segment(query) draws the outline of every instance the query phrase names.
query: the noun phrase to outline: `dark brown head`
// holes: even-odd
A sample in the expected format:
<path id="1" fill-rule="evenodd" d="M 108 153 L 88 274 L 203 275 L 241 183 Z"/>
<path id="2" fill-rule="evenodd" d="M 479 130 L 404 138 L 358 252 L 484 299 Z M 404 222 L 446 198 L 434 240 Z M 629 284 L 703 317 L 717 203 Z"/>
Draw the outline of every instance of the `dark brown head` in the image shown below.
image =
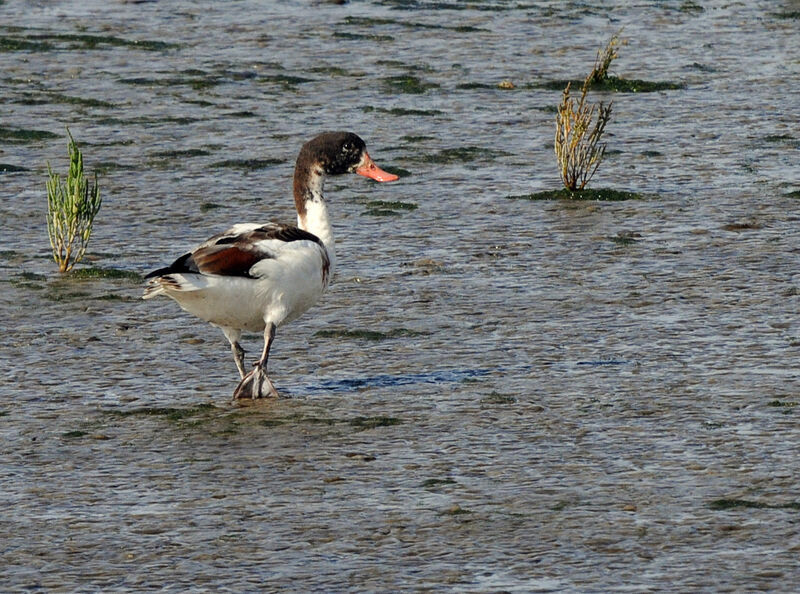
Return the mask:
<path id="1" fill-rule="evenodd" d="M 320 175 L 339 175 L 347 173 L 355 173 L 381 182 L 399 179 L 396 175 L 383 171 L 377 167 L 367 153 L 365 142 L 357 135 L 351 132 L 337 131 L 339 132 L 324 132 L 306 143 L 301 149 L 297 162 L 297 171 L 305 170 Z"/>
<path id="2" fill-rule="evenodd" d="M 297 159 L 294 177 L 294 195 L 296 209 L 301 220 L 306 216 L 306 203 L 310 200 L 322 200 L 322 187 L 324 179 L 327 175 L 338 175 L 348 173 L 356 173 L 380 182 L 394 181 L 399 177 L 384 171 L 377 167 L 368 154 L 363 140 L 352 132 L 324 132 L 303 145 Z"/>

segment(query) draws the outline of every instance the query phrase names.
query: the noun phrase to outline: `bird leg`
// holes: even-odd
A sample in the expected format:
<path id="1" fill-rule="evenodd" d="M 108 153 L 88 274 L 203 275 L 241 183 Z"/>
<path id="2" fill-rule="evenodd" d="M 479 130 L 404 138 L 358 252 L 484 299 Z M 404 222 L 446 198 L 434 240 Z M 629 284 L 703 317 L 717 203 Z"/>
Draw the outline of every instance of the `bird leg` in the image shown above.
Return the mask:
<path id="1" fill-rule="evenodd" d="M 238 342 L 231 342 L 231 350 L 233 354 L 237 368 L 240 374 L 240 378 L 244 378 L 246 374 L 244 363 L 245 351 Z"/>
<path id="2" fill-rule="evenodd" d="M 267 373 L 267 364 L 271 345 L 274 339 L 276 328 L 275 323 L 268 323 L 265 329 L 264 336 L 264 349 L 260 360 L 256 363 L 254 368 L 251 372 L 244 376 L 233 394 L 235 399 L 248 398 L 254 399 L 268 397 L 278 397 L 278 393 L 269 377 Z"/>
<path id="3" fill-rule="evenodd" d="M 244 360 L 245 356 L 245 351 L 241 346 L 239 342 L 241 335 L 241 331 L 227 327 L 221 327 L 221 329 L 230 343 L 232 353 L 238 370 L 240 374 L 240 378 L 244 378 L 246 375 Z"/>

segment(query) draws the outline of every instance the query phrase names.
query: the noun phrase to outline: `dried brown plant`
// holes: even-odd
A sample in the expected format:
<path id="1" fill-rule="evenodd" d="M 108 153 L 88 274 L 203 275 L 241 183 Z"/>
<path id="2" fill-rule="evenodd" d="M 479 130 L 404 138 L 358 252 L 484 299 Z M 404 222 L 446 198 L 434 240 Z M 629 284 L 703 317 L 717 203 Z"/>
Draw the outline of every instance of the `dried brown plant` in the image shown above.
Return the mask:
<path id="1" fill-rule="evenodd" d="M 618 58 L 618 45 L 628 43 L 625 41 L 621 41 L 619 36 L 623 30 L 621 29 L 613 35 L 604 49 L 598 50 L 593 68 L 587 79 L 590 85 L 596 83 L 601 83 L 607 79 L 610 66 L 614 59 Z"/>
<path id="2" fill-rule="evenodd" d="M 564 90 L 557 114 L 555 141 L 555 150 L 562 180 L 566 188 L 571 191 L 582 190 L 595 173 L 605 153 L 606 144 L 598 145 L 607 124 L 610 119 L 612 107 L 611 101 L 606 107 L 602 103 L 589 105 L 586 101 L 589 82 L 588 76 L 582 87 L 580 99 L 576 101 L 570 94 L 570 83 Z"/>

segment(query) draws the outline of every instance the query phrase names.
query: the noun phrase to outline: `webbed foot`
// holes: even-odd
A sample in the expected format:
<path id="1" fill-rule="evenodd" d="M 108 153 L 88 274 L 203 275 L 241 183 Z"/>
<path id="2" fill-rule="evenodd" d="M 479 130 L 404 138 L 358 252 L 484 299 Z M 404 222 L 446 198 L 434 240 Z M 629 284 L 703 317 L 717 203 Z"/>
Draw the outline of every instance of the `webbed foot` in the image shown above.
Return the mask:
<path id="1" fill-rule="evenodd" d="M 233 395 L 234 399 L 255 399 L 271 397 L 278 397 L 279 395 L 263 366 L 257 365 L 251 372 L 244 376 L 237 387 Z"/>

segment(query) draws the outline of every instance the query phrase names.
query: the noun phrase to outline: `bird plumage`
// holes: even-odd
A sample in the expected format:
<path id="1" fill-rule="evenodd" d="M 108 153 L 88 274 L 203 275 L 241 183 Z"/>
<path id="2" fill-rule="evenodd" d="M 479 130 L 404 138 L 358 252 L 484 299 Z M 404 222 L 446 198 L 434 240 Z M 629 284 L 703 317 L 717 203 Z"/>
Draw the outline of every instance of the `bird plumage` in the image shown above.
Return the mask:
<path id="1" fill-rule="evenodd" d="M 248 223 L 235 225 L 223 233 L 214 236 L 191 251 L 177 258 L 171 265 L 147 274 L 148 284 L 143 296 L 146 300 L 162 294 L 172 298 L 186 311 L 219 327 L 228 339 L 242 379 L 234 397 L 259 397 L 278 394 L 265 371 L 269 350 L 278 327 L 295 319 L 316 303 L 328 286 L 335 264 L 334 242 L 327 207 L 322 191 L 325 176 L 353 172 L 380 181 L 393 181 L 398 177 L 380 170 L 368 155 L 363 140 L 353 133 L 336 132 L 319 135 L 304 145 L 297 160 L 294 179 L 294 196 L 298 219 L 298 226 L 275 223 Z M 244 352 L 239 343 L 242 331 L 259 331 L 264 330 L 264 351 L 255 368 L 248 374 L 244 367 Z"/>

